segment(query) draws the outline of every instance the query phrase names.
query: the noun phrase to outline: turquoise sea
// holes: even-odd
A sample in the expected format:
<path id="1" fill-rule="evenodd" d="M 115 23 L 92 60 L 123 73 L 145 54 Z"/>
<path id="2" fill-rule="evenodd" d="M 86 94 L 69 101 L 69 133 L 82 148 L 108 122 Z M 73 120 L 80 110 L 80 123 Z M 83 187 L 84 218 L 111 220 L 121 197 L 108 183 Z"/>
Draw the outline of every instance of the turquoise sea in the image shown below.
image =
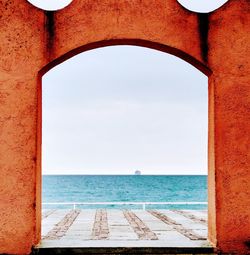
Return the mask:
<path id="1" fill-rule="evenodd" d="M 48 202 L 123 202 L 127 201 L 142 202 L 166 202 L 164 201 L 181 202 L 185 201 L 194 202 L 207 202 L 207 176 L 195 175 L 184 175 L 180 176 L 152 175 L 44 175 L 42 181 L 42 185 L 43 203 Z M 150 205 L 146 208 L 150 208 L 193 209 L 206 209 L 207 205 Z M 104 208 L 141 208 L 141 206 L 129 205 L 124 206 L 112 205 L 108 205 Z M 43 205 L 43 208 L 72 208 L 72 206 L 58 205 Z M 103 207 L 105 206 L 90 205 L 86 206 L 77 206 L 80 208 L 94 208 Z"/>

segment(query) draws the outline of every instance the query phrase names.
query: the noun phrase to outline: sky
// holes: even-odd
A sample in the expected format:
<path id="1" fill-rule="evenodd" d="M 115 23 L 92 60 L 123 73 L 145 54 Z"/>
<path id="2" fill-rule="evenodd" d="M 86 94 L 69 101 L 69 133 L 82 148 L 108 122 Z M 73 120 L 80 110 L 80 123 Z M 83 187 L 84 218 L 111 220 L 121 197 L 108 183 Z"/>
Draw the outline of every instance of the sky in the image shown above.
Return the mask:
<path id="1" fill-rule="evenodd" d="M 132 46 L 112 46 L 92 50 L 82 53 L 70 59 L 55 67 L 43 76 L 42 84 L 43 108 L 43 124 L 42 164 L 43 174 L 133 174 L 135 170 L 139 170 L 144 174 L 207 174 L 207 129 L 208 109 L 207 92 L 208 81 L 206 76 L 188 63 L 169 54 L 147 48 Z"/>

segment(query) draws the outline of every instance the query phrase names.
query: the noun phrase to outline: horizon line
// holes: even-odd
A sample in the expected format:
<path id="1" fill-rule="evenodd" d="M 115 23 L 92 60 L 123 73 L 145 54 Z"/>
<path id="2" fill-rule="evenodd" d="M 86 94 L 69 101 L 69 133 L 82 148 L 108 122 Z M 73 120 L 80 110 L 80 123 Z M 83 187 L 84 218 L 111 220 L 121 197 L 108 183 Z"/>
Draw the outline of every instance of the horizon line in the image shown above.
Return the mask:
<path id="1" fill-rule="evenodd" d="M 76 174 L 72 173 L 68 174 L 69 173 L 61 173 L 63 174 L 59 173 L 60 174 L 54 173 L 50 174 L 46 173 L 47 174 L 41 174 L 44 175 L 69 175 L 67 176 L 76 175 L 81 175 L 79 176 L 84 175 L 95 176 L 99 175 L 101 176 L 105 175 L 108 176 L 108 175 L 112 176 L 116 175 L 114 176 L 128 176 L 126 175 L 138 176 L 142 175 L 147 176 L 207 176 L 207 174 L 191 174 L 193 173 L 189 174 L 143 174 L 137 175 L 133 173 L 129 174 L 110 174 L 112 173 L 108 174 L 105 173 L 101 174 L 82 174 L 74 173 Z"/>

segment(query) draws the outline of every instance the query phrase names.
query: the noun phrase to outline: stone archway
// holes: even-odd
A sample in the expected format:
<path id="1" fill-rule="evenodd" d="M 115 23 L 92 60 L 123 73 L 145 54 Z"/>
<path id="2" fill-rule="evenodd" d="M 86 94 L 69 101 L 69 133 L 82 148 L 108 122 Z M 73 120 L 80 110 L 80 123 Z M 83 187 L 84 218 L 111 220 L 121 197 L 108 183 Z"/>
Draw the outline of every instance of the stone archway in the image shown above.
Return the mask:
<path id="1" fill-rule="evenodd" d="M 0 121 L 1 139 L 0 151 L 1 173 L 5 178 L 1 178 L 0 241 L 0 253 L 27 254 L 40 239 L 41 196 L 40 192 L 41 174 L 41 108 L 37 99 L 41 98 L 41 75 L 57 64 L 80 52 L 102 46 L 127 44 L 153 48 L 176 55 L 192 64 L 209 76 L 209 164 L 208 168 L 209 206 L 209 239 L 220 251 L 247 254 L 249 247 L 250 204 L 249 199 L 249 136 L 249 77 L 247 73 L 250 63 L 245 57 L 250 51 L 248 27 L 250 26 L 249 5 L 247 0 L 236 1 L 232 0 L 212 14 L 197 14 L 187 11 L 175 0 L 134 1 L 122 0 L 75 1 L 65 9 L 55 12 L 42 11 L 32 6 L 26 1 L 19 0 L 14 2 L 4 1 L 0 2 L 0 9 L 3 14 L 2 21 L 1 43 L 0 77 L 1 81 L 0 94 L 1 117 Z"/>

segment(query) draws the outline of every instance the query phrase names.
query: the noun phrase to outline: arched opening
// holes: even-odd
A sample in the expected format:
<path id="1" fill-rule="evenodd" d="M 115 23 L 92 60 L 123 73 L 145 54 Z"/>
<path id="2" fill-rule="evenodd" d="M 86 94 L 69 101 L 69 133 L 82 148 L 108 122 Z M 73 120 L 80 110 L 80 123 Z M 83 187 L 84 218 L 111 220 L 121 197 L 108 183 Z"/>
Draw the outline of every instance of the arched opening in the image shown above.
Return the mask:
<path id="1" fill-rule="evenodd" d="M 178 88 L 180 89 L 179 90 L 180 98 L 182 98 L 182 100 L 186 100 L 184 98 L 186 94 L 190 92 L 190 86 L 189 88 L 187 84 L 185 88 L 184 86 L 184 90 L 185 91 L 181 90 L 182 86 Z M 160 94 L 163 98 L 162 97 L 162 101 L 168 102 L 166 101 L 171 101 L 171 96 L 168 98 L 167 98 L 162 95 L 166 95 L 165 96 L 169 93 L 171 94 L 171 92 L 170 91 L 166 91 L 162 90 L 158 95 L 159 96 Z M 198 63 L 195 62 L 195 60 L 190 61 L 193 63 L 196 63 L 196 66 L 198 66 L 200 70 L 205 70 L 206 74 L 210 73 L 209 72 L 206 68 Z M 199 102 L 201 103 L 207 96 L 207 94 L 206 93 L 201 96 L 202 95 L 195 95 L 197 96 L 196 99 L 193 96 L 193 100 L 195 100 L 197 99 L 202 101 Z M 152 111 L 151 116 L 154 116 L 157 111 L 159 112 L 159 108 L 167 110 L 166 109 L 166 105 L 162 104 L 164 105 L 162 105 L 156 109 L 155 108 L 155 112 L 153 112 Z M 149 89 L 147 97 L 148 98 L 144 98 L 144 100 L 146 99 L 146 101 L 150 101 L 154 95 L 152 95 L 152 90 L 150 91 Z M 206 132 L 207 134 L 206 123 L 206 122 L 201 125 L 201 128 L 198 128 L 195 133 L 200 130 L 203 130 L 203 132 L 205 127 L 205 134 Z M 206 112 L 205 120 L 206 119 L 207 121 L 207 99 L 205 103 L 203 106 L 203 112 L 200 114 L 204 113 L 204 108 Z M 139 95 L 140 93 L 138 92 L 145 90 L 142 88 L 138 88 L 140 89 L 136 91 L 133 87 L 133 91 L 134 93 Z M 167 115 L 166 112 L 161 112 L 158 117 L 158 119 L 161 119 L 162 116 Z M 147 84 L 146 86 L 153 88 L 150 85 L 150 81 L 148 84 L 148 79 L 145 79 L 144 82 L 144 87 L 146 82 Z M 100 87 L 96 87 L 96 90 L 99 91 L 100 96 L 105 90 L 101 91 L 103 90 L 100 91 L 101 87 L 100 85 Z M 118 107 L 119 109 L 119 104 L 117 105 L 112 105 L 111 108 L 109 104 L 109 108 L 113 109 Z M 174 126 L 177 127 L 181 127 L 180 123 L 176 122 Z M 190 115 L 189 116 L 186 120 L 195 118 Z M 201 110 L 202 107 L 197 107 L 197 104 L 194 108 Z M 162 215 L 153 215 L 157 218 L 162 217 Z M 130 114 L 130 116 L 134 111 L 136 109 L 132 108 Z M 206 155 L 206 146 L 203 146 L 204 153 L 204 150 Z M 173 137 L 176 141 L 178 139 L 177 135 L 175 138 L 173 136 L 172 139 Z M 189 214 L 187 214 L 183 216 L 180 215 L 181 218 L 182 216 L 188 218 L 187 215 Z M 203 82 L 205 82 L 207 85 L 207 80 L 203 78 L 204 79 Z M 137 166 L 134 168 L 132 166 L 128 166 L 136 170 Z M 83 68 L 86 72 L 86 68 L 89 63 L 87 65 L 87 62 L 85 68 Z M 54 90 L 58 92 L 59 87 L 58 87 Z M 155 101 L 160 100 L 156 96 Z M 184 108 L 180 109 L 180 112 L 184 112 L 183 111 Z M 192 123 L 188 121 L 186 124 L 182 123 L 183 124 L 188 126 L 187 123 Z M 149 47 L 152 48 L 159 48 L 158 44 L 157 47 Z M 143 82 L 143 79 L 138 81 L 141 83 Z M 189 59 L 189 57 L 187 58 L 188 57 L 184 54 L 186 59 Z M 93 61 L 94 65 L 92 67 L 96 68 L 95 64 Z M 144 75 L 140 74 L 138 76 L 142 77 Z M 187 79 L 183 79 L 183 81 L 187 82 Z M 172 86 L 165 86 L 166 89 L 166 87 L 170 88 Z M 174 51 L 176 54 L 179 52 L 174 50 Z M 158 123 L 158 125 L 163 125 L 162 123 Z M 202 92 L 207 91 L 207 89 L 206 87 L 204 91 Z M 67 96 L 70 91 L 66 92 Z M 89 98 L 86 97 L 84 101 L 85 101 Z M 187 78 L 189 74 L 187 70 Z M 148 109 L 144 108 L 144 110 L 149 110 L 149 107 Z M 106 85 L 107 84 L 110 82 L 106 81 Z M 121 87 L 117 87 L 120 88 L 118 90 L 119 92 L 121 88 Z M 140 148 L 143 148 L 142 143 Z M 131 97 L 131 90 L 129 96 Z M 101 106 L 101 108 L 99 108 L 99 110 L 104 107 Z M 141 112 L 139 112 L 139 115 L 143 113 Z M 205 141 L 207 139 L 206 135 L 205 137 Z M 153 168 L 151 168 L 151 173 L 153 170 Z M 96 169 L 92 169 L 91 174 L 93 170 L 97 170 Z M 91 56 L 89 57 L 94 57 L 90 55 L 92 54 L 88 54 Z M 161 80 L 164 77 L 160 77 Z M 124 91 L 122 91 L 122 94 L 124 94 Z M 82 93 L 78 93 L 79 96 Z M 128 150 L 124 153 L 126 154 L 127 151 L 128 154 Z M 167 158 L 170 160 L 171 158 L 172 157 Z M 164 219 L 158 219 L 162 221 Z M 164 86 L 161 85 L 163 89 Z M 104 89 L 106 88 L 107 90 L 107 87 L 104 87 Z M 145 52 L 142 54 L 145 55 Z M 54 62 L 53 65 L 57 62 Z M 124 103 L 127 105 L 127 102 Z M 136 120 L 136 117 L 133 119 Z M 145 127 L 145 121 L 143 124 L 144 124 Z M 195 84 L 191 84 L 191 86 L 193 85 Z M 168 140 L 170 137 L 169 135 Z M 204 170 L 203 173 L 201 174 L 204 174 Z M 117 70 L 114 71 L 117 72 Z M 108 88 L 109 90 L 111 89 L 109 88 Z M 148 163 L 149 162 L 145 163 L 148 164 Z M 49 211 L 48 215 L 50 213 Z M 130 221 L 128 219 L 126 220 Z M 107 50 L 109 49 L 108 47 Z M 63 58 L 60 60 L 61 61 Z M 149 72 L 144 72 L 147 73 Z M 195 86 L 197 85 L 196 83 Z M 120 95 L 115 95 L 118 96 Z M 85 121 L 86 123 L 86 118 Z M 178 146 L 180 147 L 179 144 Z M 145 155 L 144 156 L 146 159 Z M 202 200 L 204 199 L 203 197 Z M 127 217 L 129 218 L 130 216 Z M 195 217 L 198 218 L 200 217 Z M 89 51 L 88 53 L 90 53 Z M 176 86 L 178 86 L 177 84 Z M 169 92 L 167 93 L 165 92 Z M 205 109 L 204 107 L 205 105 Z M 203 200 L 202 202 L 204 202 Z M 110 74 L 109 75 L 110 77 Z M 165 81 L 166 83 L 166 80 Z M 152 84 L 152 81 L 151 82 Z M 152 107 L 151 108 L 152 110 Z M 187 114 L 187 111 L 186 112 Z M 114 125 L 114 122 L 113 123 Z M 197 124 L 198 126 L 198 123 Z M 205 123 L 205 126 L 204 125 Z M 93 126 L 92 127 L 93 129 Z M 178 134 L 178 131 L 177 132 Z M 159 143 L 159 140 L 158 141 Z M 176 169 L 175 170 L 176 172 Z M 178 172 L 178 169 L 177 170 Z M 206 170 L 205 171 L 206 173 Z M 171 175 L 171 172 L 170 173 Z M 173 172 L 172 173 L 173 175 Z M 202 222 L 202 219 L 201 220 Z"/>
<path id="2" fill-rule="evenodd" d="M 245 15 L 249 5 L 247 0 L 231 1 L 209 15 L 191 13 L 179 5 L 177 1 L 115 1 L 73 1 L 69 7 L 57 12 L 48 12 L 37 9 L 26 1 L 9 1 L 1 6 L 5 24 L 1 32 L 1 49 L 2 53 L 1 64 L 1 133 L 1 188 L 0 253 L 29 254 L 32 246 L 40 240 L 41 194 L 41 151 L 41 127 L 41 103 L 40 76 L 51 68 L 72 56 L 83 51 L 103 46 L 126 44 L 156 48 L 175 55 L 204 70 L 209 71 L 201 63 L 209 66 L 213 73 L 209 78 L 209 181 L 209 227 L 210 239 L 216 247 L 218 252 L 227 253 L 247 254 L 249 250 L 249 205 L 249 163 L 248 130 L 249 110 L 248 105 L 249 77 L 246 72 L 249 68 L 249 62 L 244 59 L 249 49 L 248 17 Z M 148 41 L 129 39 L 123 38 L 140 38 Z"/>

